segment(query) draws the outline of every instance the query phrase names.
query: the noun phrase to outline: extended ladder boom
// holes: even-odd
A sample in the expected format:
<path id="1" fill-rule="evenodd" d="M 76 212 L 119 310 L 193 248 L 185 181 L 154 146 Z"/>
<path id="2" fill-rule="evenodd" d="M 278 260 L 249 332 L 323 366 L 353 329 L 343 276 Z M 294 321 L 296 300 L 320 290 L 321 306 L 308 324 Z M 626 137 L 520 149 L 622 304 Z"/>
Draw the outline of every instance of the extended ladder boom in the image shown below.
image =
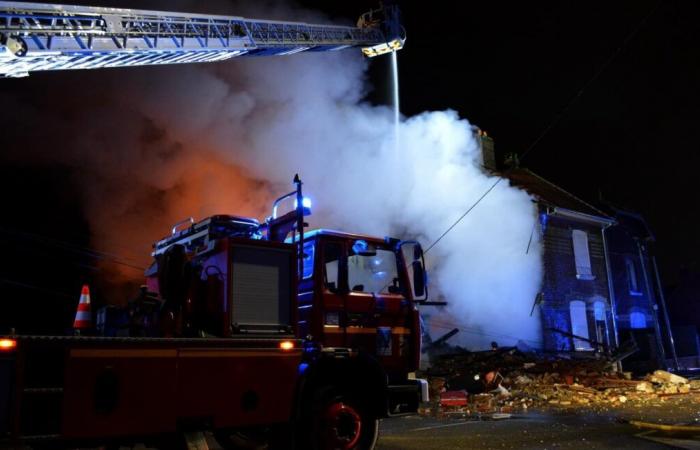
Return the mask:
<path id="1" fill-rule="evenodd" d="M 0 76 L 12 77 L 25 76 L 34 71 L 78 69 L 221 61 L 239 56 L 285 55 L 306 51 L 329 51 L 352 47 L 363 47 L 364 54 L 371 56 L 383 53 L 385 49 L 396 50 L 403 46 L 403 37 L 390 35 L 397 25 L 387 26 L 382 23 L 361 21 L 354 27 L 250 19 L 239 17 L 111 8 L 0 1 Z"/>

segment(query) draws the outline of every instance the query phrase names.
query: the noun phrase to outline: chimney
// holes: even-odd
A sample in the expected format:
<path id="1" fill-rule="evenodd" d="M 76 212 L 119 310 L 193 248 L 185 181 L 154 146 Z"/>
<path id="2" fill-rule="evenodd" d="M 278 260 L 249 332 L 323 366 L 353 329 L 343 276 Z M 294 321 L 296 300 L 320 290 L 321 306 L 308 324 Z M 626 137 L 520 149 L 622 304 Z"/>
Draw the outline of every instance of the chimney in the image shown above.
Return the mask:
<path id="1" fill-rule="evenodd" d="M 498 167 L 497 162 L 494 144 L 494 140 L 484 131 L 476 127 L 476 132 L 479 142 L 482 154 L 483 161 L 483 165 L 486 170 L 494 172 L 498 171 Z"/>

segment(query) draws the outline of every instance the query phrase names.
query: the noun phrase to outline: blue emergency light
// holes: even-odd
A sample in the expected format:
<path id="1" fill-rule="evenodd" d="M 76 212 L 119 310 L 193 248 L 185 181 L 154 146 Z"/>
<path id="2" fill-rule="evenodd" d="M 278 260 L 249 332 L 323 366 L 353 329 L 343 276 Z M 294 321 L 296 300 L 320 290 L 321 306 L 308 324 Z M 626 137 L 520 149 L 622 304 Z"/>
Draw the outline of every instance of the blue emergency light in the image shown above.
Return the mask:
<path id="1" fill-rule="evenodd" d="M 302 207 L 305 209 L 310 209 L 312 204 L 311 199 L 307 197 L 303 197 L 302 202 Z M 298 206 L 298 203 L 296 199 L 295 198 L 294 204 L 294 206 L 295 210 Z"/>

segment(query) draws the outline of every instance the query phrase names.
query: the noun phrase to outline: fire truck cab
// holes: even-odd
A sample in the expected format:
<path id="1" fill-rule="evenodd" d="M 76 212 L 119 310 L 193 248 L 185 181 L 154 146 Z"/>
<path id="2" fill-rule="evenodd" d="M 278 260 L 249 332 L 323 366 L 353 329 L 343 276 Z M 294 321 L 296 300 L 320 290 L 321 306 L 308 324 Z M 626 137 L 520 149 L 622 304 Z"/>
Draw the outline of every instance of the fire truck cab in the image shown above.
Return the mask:
<path id="1" fill-rule="evenodd" d="M 420 325 L 416 303 L 426 299 L 425 276 L 421 246 L 415 241 L 404 242 L 391 238 L 381 238 L 329 230 L 319 229 L 304 234 L 304 270 L 298 285 L 298 336 L 318 343 L 336 351 L 353 351 L 371 355 L 385 370 L 390 382 L 404 383 L 410 372 L 417 370 L 420 356 Z"/>

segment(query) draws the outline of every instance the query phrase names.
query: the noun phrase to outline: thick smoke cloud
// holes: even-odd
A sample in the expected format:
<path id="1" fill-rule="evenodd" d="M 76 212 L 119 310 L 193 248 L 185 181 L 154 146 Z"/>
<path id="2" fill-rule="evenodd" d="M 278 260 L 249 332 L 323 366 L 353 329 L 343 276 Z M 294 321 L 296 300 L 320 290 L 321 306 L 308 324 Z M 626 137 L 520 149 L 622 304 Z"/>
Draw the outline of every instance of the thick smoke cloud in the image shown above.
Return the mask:
<path id="1" fill-rule="evenodd" d="M 190 68 L 164 82 L 138 88 L 143 94 L 138 106 L 155 122 L 166 126 L 171 137 L 187 148 L 205 147 L 245 169 L 250 177 L 267 182 L 272 191 L 284 192 L 294 172 L 300 171 L 316 207 L 312 225 L 383 235 L 398 231 L 419 237 L 426 245 L 434 240 L 495 181 L 481 170 L 481 154 L 470 124 L 452 111 L 425 113 L 401 122 L 400 158 L 396 157 L 391 110 L 363 104 L 365 63 L 355 51 L 330 54 L 304 54 L 286 58 L 240 61 L 228 67 Z M 528 316 L 541 279 L 539 247 L 536 242 L 527 255 L 525 250 L 536 219 L 535 208 L 527 194 L 503 182 L 489 196 L 429 253 L 433 295 L 442 295 L 449 303 L 448 311 L 434 312 L 430 323 L 435 335 L 456 323 L 463 329 L 460 337 L 463 344 L 482 347 L 494 339 L 503 345 L 521 339 L 533 346 L 539 341 L 539 320 Z M 173 114 L 188 110 L 194 114 Z"/>
<path id="2" fill-rule="evenodd" d="M 80 76 L 85 80 L 100 80 L 101 85 L 85 84 L 65 110 L 28 110 L 52 125 L 53 135 L 72 141 L 69 147 L 48 155 L 32 155 L 33 162 L 58 163 L 74 168 L 84 189 L 84 206 L 98 247 L 119 254 L 126 253 L 146 266 L 151 243 L 166 234 L 173 223 L 190 215 L 198 219 L 217 212 L 264 217 L 273 198 L 289 190 L 294 173 L 299 172 L 314 203 L 311 226 L 374 234 L 418 238 L 428 246 L 449 226 L 495 181 L 481 169 L 481 155 L 470 124 L 453 111 L 429 112 L 401 121 L 399 159 L 394 145 L 393 118 L 390 108 L 370 106 L 362 101 L 366 91 L 366 63 L 357 50 L 256 59 L 242 59 L 216 65 L 111 70 Z M 435 335 L 460 326 L 459 343 L 479 349 L 496 339 L 503 346 L 521 340 L 536 346 L 540 338 L 539 319 L 528 315 L 541 280 L 540 246 L 537 237 L 528 254 L 525 250 L 536 220 L 536 210 L 527 194 L 503 182 L 427 255 L 432 298 L 444 297 L 449 307 L 431 310 L 430 330 Z M 114 274 L 117 280 L 128 276 L 125 272 Z"/>

